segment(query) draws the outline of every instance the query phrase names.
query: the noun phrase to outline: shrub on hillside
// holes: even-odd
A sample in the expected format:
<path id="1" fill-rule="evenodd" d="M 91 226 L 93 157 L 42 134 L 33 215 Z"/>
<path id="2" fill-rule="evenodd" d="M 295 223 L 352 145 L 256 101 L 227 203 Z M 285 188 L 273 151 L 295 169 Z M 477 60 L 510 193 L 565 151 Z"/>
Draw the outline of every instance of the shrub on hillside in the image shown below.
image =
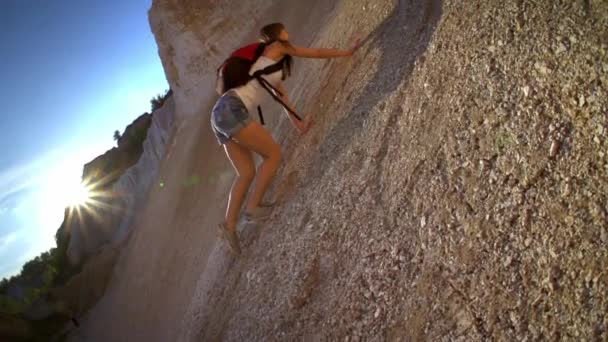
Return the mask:
<path id="1" fill-rule="evenodd" d="M 152 112 L 162 107 L 167 98 L 172 95 L 172 90 L 170 89 L 166 91 L 164 95 L 160 94 L 157 95 L 151 99 L 151 110 Z"/>

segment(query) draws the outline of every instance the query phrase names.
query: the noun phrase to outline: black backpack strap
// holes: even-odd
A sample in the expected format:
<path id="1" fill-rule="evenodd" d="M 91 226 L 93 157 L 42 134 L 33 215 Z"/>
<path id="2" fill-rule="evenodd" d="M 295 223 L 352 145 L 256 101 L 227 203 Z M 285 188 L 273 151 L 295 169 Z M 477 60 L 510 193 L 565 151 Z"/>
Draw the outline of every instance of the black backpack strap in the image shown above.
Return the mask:
<path id="1" fill-rule="evenodd" d="M 289 108 L 280 97 L 280 96 L 284 95 L 262 76 L 264 75 L 268 75 L 278 71 L 283 71 L 284 59 L 263 69 L 257 71 L 252 75 L 252 79 L 256 79 L 260 84 L 271 96 L 275 101 L 280 103 L 287 111 L 300 121 L 303 119 L 296 113 Z M 264 124 L 262 113 L 260 107 L 258 107 L 258 113 L 260 117 L 262 124 Z"/>
<path id="2" fill-rule="evenodd" d="M 265 124 L 262 112 L 261 106 L 258 106 L 257 108 L 259 117 L 260 119 L 261 124 L 264 125 L 265 125 Z"/>
<path id="3" fill-rule="evenodd" d="M 260 75 L 254 78 L 261 84 L 261 85 L 271 96 L 274 100 L 278 102 L 291 114 L 297 119 L 302 122 L 302 118 L 288 107 L 279 96 L 282 96 L 282 93 L 275 88 L 264 78 Z"/>
<path id="4" fill-rule="evenodd" d="M 254 77 L 257 75 L 268 75 L 274 73 L 274 72 L 283 71 L 284 63 L 284 59 L 282 59 L 282 60 L 263 69 L 259 70 L 254 73 Z"/>

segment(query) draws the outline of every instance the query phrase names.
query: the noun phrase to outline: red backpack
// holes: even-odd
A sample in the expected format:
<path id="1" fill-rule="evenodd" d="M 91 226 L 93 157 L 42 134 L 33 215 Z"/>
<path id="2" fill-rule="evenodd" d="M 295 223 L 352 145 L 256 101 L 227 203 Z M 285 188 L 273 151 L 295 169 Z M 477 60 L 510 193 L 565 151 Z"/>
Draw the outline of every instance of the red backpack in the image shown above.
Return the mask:
<path id="1" fill-rule="evenodd" d="M 254 43 L 235 50 L 218 68 L 217 73 L 216 89 L 220 95 L 231 89 L 242 86 L 255 79 L 271 96 L 274 100 L 280 103 L 285 109 L 299 120 L 302 120 L 296 113 L 290 110 L 281 98 L 282 94 L 274 87 L 262 76 L 271 74 L 275 72 L 284 70 L 285 58 L 278 62 L 258 71 L 251 75 L 250 72 L 252 66 L 262 54 L 267 44 L 261 43 Z M 260 106 L 258 106 L 258 113 L 262 124 L 265 124 Z M 285 72 L 282 77 L 285 79 Z"/>

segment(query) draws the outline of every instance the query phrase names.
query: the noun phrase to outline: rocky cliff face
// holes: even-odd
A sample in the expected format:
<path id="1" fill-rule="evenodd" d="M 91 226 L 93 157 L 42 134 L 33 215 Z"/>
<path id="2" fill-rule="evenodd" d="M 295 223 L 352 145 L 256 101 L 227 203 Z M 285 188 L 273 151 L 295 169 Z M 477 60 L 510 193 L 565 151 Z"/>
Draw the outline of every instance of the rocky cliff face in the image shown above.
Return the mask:
<path id="1" fill-rule="evenodd" d="M 607 165 L 608 124 L 606 120 L 608 7 L 604 1 L 547 2 L 505 1 L 297 1 L 207 2 L 183 0 L 155 0 L 149 16 L 168 78 L 175 92 L 180 129 L 162 164 L 161 177 L 168 180 L 165 189 L 153 189 L 137 230 L 103 299 L 88 316 L 74 340 L 216 341 L 269 340 L 417 341 L 422 340 L 604 340 L 608 337 L 605 310 L 608 296 Z M 254 38 L 253 29 L 274 21 L 284 21 L 296 43 L 343 47 L 358 33 L 368 38 L 354 59 L 327 61 L 298 60 L 294 77 L 287 84 L 296 105 L 317 121 L 310 134 L 299 138 L 278 114 L 267 125 L 284 149 L 284 165 L 270 194 L 281 201 L 270 220 L 259 227 L 241 227 L 244 255 L 234 260 L 221 244 L 215 244 L 215 224 L 220 221 L 233 173 L 208 128 L 208 113 L 213 100 L 213 69 L 229 50 Z M 183 182 L 193 176 L 201 180 L 198 184 Z M 252 22 L 239 24 L 244 12 Z"/>
<path id="2" fill-rule="evenodd" d="M 139 117 L 132 123 L 126 127 L 123 133 L 117 141 L 117 147 L 112 148 L 102 155 L 99 156 L 84 166 L 82 178 L 86 183 L 90 184 L 95 188 L 92 190 L 104 191 L 117 181 L 120 176 L 130 167 L 137 162 L 143 151 L 143 142 L 146 137 L 149 128 L 152 122 L 152 114 L 146 113 Z"/>
<path id="3" fill-rule="evenodd" d="M 127 127 L 118 142 L 118 147 L 112 149 L 84 166 L 83 180 L 92 185 L 92 190 L 97 194 L 87 208 L 82 208 L 76 211 L 67 211 L 64 226 L 70 237 L 68 256 L 71 263 L 79 264 L 89 256 L 98 252 L 101 246 L 110 242 L 120 242 L 128 235 L 138 208 L 145 201 L 148 191 L 157 177 L 160 161 L 163 157 L 172 126 L 175 110 L 174 102 L 170 96 L 163 106 L 151 114 L 144 114 Z"/>

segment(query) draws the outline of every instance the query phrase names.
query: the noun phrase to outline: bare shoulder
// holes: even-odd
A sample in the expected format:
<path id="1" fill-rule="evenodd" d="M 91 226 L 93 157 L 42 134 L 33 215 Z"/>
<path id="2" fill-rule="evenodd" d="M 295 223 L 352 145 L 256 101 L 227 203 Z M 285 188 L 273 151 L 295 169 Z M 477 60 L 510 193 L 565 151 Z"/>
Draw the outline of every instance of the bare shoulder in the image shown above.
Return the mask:
<path id="1" fill-rule="evenodd" d="M 285 42 L 275 41 L 266 47 L 263 53 L 264 56 L 275 60 L 280 60 L 284 55 L 288 54 L 288 50 L 291 45 L 291 44 Z"/>

